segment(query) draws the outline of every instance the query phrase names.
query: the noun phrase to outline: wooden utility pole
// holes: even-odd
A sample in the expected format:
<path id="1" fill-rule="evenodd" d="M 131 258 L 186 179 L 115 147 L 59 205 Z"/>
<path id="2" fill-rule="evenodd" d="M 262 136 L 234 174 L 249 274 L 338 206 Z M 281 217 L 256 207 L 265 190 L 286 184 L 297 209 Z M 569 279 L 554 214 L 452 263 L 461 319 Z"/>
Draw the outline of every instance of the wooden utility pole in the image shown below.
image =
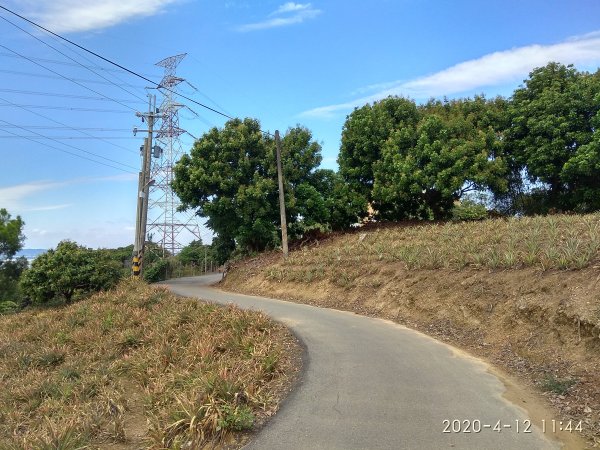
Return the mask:
<path id="1" fill-rule="evenodd" d="M 279 132 L 277 129 L 275 132 L 276 150 L 277 170 L 278 176 L 279 194 L 279 198 L 281 222 L 282 246 L 284 258 L 288 258 L 288 248 L 287 227 L 285 205 L 284 195 L 283 180 L 281 157 L 281 142 Z"/>

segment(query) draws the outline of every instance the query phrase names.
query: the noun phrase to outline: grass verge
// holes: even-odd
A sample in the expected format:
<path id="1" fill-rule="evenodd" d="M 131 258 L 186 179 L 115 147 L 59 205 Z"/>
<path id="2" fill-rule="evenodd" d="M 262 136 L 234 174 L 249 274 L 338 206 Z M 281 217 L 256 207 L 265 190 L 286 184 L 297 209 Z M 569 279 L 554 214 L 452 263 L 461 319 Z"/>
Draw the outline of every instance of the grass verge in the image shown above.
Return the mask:
<path id="1" fill-rule="evenodd" d="M 233 446 L 245 439 L 244 431 L 251 430 L 275 412 L 279 400 L 289 387 L 298 365 L 300 350 L 295 340 L 284 327 L 273 322 L 263 314 L 176 297 L 165 290 L 129 279 L 113 290 L 69 306 L 55 309 L 33 309 L 0 318 L 0 449 L 44 449 L 207 448 Z"/>

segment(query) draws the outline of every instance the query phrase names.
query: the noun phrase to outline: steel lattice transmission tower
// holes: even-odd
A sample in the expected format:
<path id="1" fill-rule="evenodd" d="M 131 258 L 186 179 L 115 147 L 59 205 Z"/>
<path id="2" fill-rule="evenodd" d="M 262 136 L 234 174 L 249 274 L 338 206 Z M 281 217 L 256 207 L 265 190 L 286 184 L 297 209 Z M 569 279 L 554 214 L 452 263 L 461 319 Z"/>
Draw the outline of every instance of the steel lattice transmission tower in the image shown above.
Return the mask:
<path id="1" fill-rule="evenodd" d="M 176 76 L 176 68 L 185 57 L 186 53 L 166 58 L 155 64 L 164 68 L 164 76 L 160 83 L 163 95 L 163 99 L 159 109 L 160 127 L 156 133 L 156 142 L 158 146 L 153 149 L 153 154 L 151 170 L 151 177 L 154 181 L 150 191 L 148 233 L 164 249 L 173 255 L 178 253 L 183 247 L 181 241 L 182 233 L 187 232 L 196 239 L 201 239 L 199 226 L 193 213 L 177 212 L 180 202 L 170 186 L 173 179 L 173 167 L 185 152 L 182 147 L 180 136 L 188 131 L 179 127 L 179 111 L 184 105 L 177 102 L 177 87 L 185 80 Z"/>

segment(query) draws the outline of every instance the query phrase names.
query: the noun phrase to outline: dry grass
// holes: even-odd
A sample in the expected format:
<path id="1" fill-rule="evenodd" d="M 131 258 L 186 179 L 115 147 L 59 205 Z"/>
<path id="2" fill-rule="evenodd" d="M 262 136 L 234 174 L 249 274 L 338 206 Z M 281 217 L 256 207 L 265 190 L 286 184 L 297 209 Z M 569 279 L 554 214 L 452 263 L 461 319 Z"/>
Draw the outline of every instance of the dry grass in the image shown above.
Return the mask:
<path id="1" fill-rule="evenodd" d="M 533 267 L 543 270 L 554 269 L 582 269 L 597 261 L 600 248 L 600 214 L 568 215 L 485 220 L 480 222 L 451 223 L 394 228 L 385 228 L 342 236 L 335 239 L 335 245 L 324 245 L 293 252 L 285 263 L 271 267 L 267 276 L 274 281 L 311 282 L 326 279 L 335 280 L 340 287 L 352 287 L 363 266 L 377 262 L 402 264 L 407 269 L 458 269 L 469 268 L 514 269 Z"/>
<path id="2" fill-rule="evenodd" d="M 0 319 L 0 449 L 51 449 L 108 448 L 130 448 L 201 448 L 207 444 L 220 444 L 237 432 L 251 428 L 256 420 L 271 414 L 276 407 L 278 393 L 292 364 L 288 347 L 297 345 L 287 331 L 261 314 L 230 307 L 224 308 L 190 299 L 178 298 L 164 290 L 132 280 L 123 283 L 115 290 L 61 309 L 34 309 Z"/>

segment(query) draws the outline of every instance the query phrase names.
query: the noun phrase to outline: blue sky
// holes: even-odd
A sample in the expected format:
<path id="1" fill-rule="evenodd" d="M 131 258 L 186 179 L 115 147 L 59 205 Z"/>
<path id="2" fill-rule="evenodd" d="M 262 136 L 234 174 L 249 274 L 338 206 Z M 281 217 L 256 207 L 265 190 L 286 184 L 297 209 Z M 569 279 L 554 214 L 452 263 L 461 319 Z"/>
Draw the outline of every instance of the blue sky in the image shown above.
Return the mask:
<path id="1" fill-rule="evenodd" d="M 0 4 L 158 82 L 163 72 L 153 64 L 168 56 L 187 52 L 177 72 L 191 83 L 180 86 L 184 94 L 233 116 L 259 118 L 265 130 L 284 130 L 297 124 L 306 125 L 323 145 L 323 167 L 335 168 L 344 118 L 353 108 L 389 95 L 403 95 L 421 101 L 433 96 L 510 95 L 532 68 L 554 61 L 574 64 L 580 70 L 596 70 L 600 64 L 600 3 L 596 0 L 493 1 L 375 0 L 367 2 L 332 0 L 305 2 L 227 0 L 219 1 L 167 0 L 0 0 Z M 133 243 L 140 137 L 132 135 L 132 127 L 143 127 L 134 112 L 146 110 L 147 83 L 57 41 L 4 11 L 0 11 L 0 192 L 0 205 L 26 221 L 27 248 L 51 248 L 64 238 L 92 247 L 115 247 Z M 199 116 L 184 109 L 180 124 L 196 137 L 212 126 L 223 126 L 224 118 L 184 100 Z M 190 148 L 194 139 L 183 137 L 184 148 Z M 203 230 L 206 241 L 211 233 Z"/>

